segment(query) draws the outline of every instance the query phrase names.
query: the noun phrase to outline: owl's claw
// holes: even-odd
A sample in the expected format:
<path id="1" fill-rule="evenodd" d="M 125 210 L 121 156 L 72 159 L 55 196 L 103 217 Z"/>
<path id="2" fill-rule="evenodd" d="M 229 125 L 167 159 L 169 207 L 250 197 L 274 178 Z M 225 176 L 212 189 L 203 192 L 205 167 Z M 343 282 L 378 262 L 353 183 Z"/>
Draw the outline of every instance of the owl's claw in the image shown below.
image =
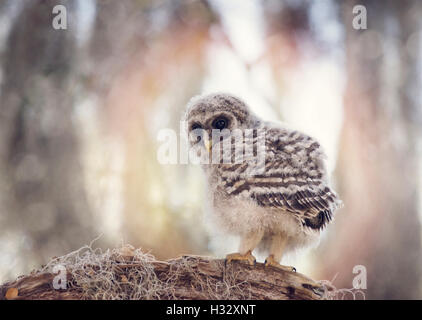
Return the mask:
<path id="1" fill-rule="evenodd" d="M 249 265 L 256 265 L 256 258 L 252 255 L 251 251 L 249 251 L 244 255 L 243 255 L 239 253 L 234 253 L 226 255 L 225 264 L 230 263 L 233 261 L 247 261 Z"/>
<path id="2" fill-rule="evenodd" d="M 284 266 L 280 264 L 276 261 L 275 262 L 274 257 L 275 256 L 271 255 L 265 260 L 265 265 L 266 267 L 271 266 L 284 271 L 295 272 L 296 272 L 296 268 L 291 266 Z"/>

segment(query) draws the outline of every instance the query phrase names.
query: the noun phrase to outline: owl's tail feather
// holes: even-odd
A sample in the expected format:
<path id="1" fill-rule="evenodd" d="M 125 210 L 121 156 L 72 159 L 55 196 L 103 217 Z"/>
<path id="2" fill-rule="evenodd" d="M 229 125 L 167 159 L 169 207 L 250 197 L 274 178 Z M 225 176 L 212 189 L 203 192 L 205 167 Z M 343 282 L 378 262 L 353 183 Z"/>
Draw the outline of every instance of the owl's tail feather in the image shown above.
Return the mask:
<path id="1" fill-rule="evenodd" d="M 315 230 L 321 230 L 332 220 L 333 216 L 331 210 L 321 210 L 315 217 L 309 218 L 305 218 L 302 223 L 304 227 L 308 227 Z"/>

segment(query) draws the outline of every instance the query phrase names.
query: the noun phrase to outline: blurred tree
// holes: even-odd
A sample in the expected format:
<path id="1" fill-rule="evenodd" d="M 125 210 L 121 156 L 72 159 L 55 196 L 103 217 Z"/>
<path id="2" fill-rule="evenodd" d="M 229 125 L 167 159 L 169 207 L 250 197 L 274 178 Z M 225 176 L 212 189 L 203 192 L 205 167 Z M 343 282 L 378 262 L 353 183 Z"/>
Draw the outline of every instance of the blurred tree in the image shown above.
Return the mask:
<path id="1" fill-rule="evenodd" d="M 271 66 L 271 70 L 276 88 L 276 94 L 275 101 L 269 101 L 273 107 L 275 112 L 279 114 L 280 121 L 282 117 L 279 106 L 286 88 L 286 84 L 289 80 L 290 72 L 296 68 L 303 55 L 300 45 L 302 42 L 312 40 L 312 31 L 310 28 L 310 12 L 311 4 L 307 1 L 288 2 L 284 1 L 264 0 L 263 6 L 266 23 L 266 28 L 267 34 L 266 41 L 267 45 L 266 56 Z"/>
<path id="2" fill-rule="evenodd" d="M 130 242 L 152 250 L 157 257 L 164 258 L 174 257 L 182 253 L 203 253 L 206 249 L 206 239 L 198 223 L 199 211 L 196 216 L 184 217 L 186 208 L 173 205 L 174 197 L 180 197 L 187 192 L 186 168 L 176 171 L 158 163 L 156 158 L 157 132 L 151 122 L 156 116 L 161 118 L 160 128 L 169 127 L 179 133 L 180 121 L 187 101 L 199 91 L 204 73 L 204 65 L 207 42 L 209 38 L 208 30 L 213 19 L 213 15 L 208 6 L 201 2 L 179 1 L 164 2 L 158 9 L 166 17 L 165 28 L 157 30 L 151 37 L 149 47 L 141 49 L 130 63 L 131 65 L 121 79 L 129 90 L 125 90 L 127 104 L 125 108 L 132 117 L 126 122 L 120 122 L 121 131 L 125 133 L 126 148 L 125 201 L 125 232 Z M 118 90 L 113 98 L 113 108 L 121 108 L 117 102 Z M 125 128 L 121 128 L 124 123 Z"/>
<path id="3" fill-rule="evenodd" d="M 420 21 L 414 18 L 422 16 L 421 7 L 417 1 L 346 1 L 341 9 L 343 15 L 346 38 L 346 55 L 347 83 L 344 101 L 344 125 L 342 133 L 337 172 L 340 184 L 339 192 L 345 203 L 345 208 L 337 215 L 335 228 L 328 234 L 329 238 L 320 249 L 322 260 L 317 265 L 322 266 L 320 278 L 330 279 L 339 272 L 335 285 L 342 288 L 352 288 L 352 270 L 355 265 L 364 265 L 367 269 L 367 298 L 378 299 L 404 299 L 421 297 L 421 238 L 418 211 L 418 170 L 416 142 L 415 110 L 420 110 L 420 102 L 414 99 L 414 88 L 421 85 L 415 71 L 418 62 L 415 54 L 413 58 L 406 49 L 410 37 L 420 29 Z M 368 10 L 368 30 L 355 30 L 352 24 L 353 14 L 352 7 L 357 4 L 363 4 Z M 420 122 L 420 112 L 416 121 Z"/>
<path id="4" fill-rule="evenodd" d="M 3 76 L 0 97 L 0 160 L 2 200 L 2 241 L 7 242 L 9 237 L 13 237 L 14 251 L 19 253 L 15 258 L 13 266 L 7 266 L 9 270 L 22 271 L 46 261 L 52 255 L 63 254 L 79 247 L 92 239 L 91 228 L 92 224 L 91 213 L 86 201 L 79 160 L 78 145 L 72 120 L 72 107 L 75 100 L 78 76 L 75 66 L 76 49 L 75 36 L 72 30 L 55 30 L 52 26 L 52 8 L 61 1 L 47 0 L 33 0 L 35 1 L 9 3 L 9 5 L 22 5 L 19 15 L 14 19 L 2 58 Z M 74 2 L 68 2 L 69 15 L 73 8 Z"/>
<path id="5" fill-rule="evenodd" d="M 204 72 L 205 49 L 209 38 L 209 27 L 215 18 L 207 3 L 202 1 L 140 1 L 128 0 L 122 2 L 110 1 L 98 2 L 93 34 L 89 55 L 93 66 L 88 75 L 88 85 L 93 87 L 99 98 L 104 111 L 99 115 L 102 119 L 106 134 L 119 138 L 124 150 L 123 199 L 124 204 L 122 229 L 125 241 L 152 251 L 159 258 L 173 257 L 181 253 L 192 252 L 204 252 L 206 246 L 204 235 L 198 227 L 193 227 L 198 221 L 198 217 L 184 218 L 184 208 L 176 207 L 172 204 L 175 194 L 186 190 L 186 167 L 181 170 L 170 169 L 158 163 L 156 157 L 157 140 L 156 139 L 157 129 L 168 127 L 179 132 L 179 122 L 188 99 L 198 92 Z M 159 128 L 153 126 L 158 116 L 161 122 Z"/>

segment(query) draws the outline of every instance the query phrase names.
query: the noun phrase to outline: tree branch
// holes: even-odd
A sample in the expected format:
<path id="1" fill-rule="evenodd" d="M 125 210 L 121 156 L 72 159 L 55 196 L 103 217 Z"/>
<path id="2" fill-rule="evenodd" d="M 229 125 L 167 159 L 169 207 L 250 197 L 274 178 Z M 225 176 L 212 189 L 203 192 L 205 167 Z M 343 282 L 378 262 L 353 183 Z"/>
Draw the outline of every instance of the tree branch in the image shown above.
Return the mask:
<path id="1" fill-rule="evenodd" d="M 54 259 L 43 269 L 21 277 L 14 281 L 6 283 L 0 286 L 0 299 L 138 299 L 278 299 L 282 300 L 295 299 L 322 299 L 326 296 L 328 288 L 299 273 L 280 270 L 272 267 L 265 267 L 262 263 L 258 263 L 254 266 L 235 261 L 226 265 L 224 259 L 215 259 L 199 256 L 183 256 L 179 258 L 166 261 L 157 261 L 153 256 L 143 253 L 139 250 L 129 246 L 99 254 L 88 247 L 82 248 L 86 251 L 81 254 L 82 249 L 63 257 Z M 55 289 L 54 284 L 60 276 L 66 278 L 66 289 Z M 46 271 L 58 265 L 62 265 L 63 274 Z"/>

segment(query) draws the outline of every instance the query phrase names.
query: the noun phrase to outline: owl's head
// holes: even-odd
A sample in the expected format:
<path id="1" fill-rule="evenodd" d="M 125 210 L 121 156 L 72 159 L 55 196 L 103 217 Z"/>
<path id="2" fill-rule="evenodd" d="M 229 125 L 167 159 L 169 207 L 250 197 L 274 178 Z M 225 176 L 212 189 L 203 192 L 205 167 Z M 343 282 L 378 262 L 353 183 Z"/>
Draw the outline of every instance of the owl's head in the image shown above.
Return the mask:
<path id="1" fill-rule="evenodd" d="M 185 117 L 190 144 L 195 145 L 200 139 L 205 143 L 211 140 L 213 130 L 218 130 L 228 133 L 235 129 L 252 129 L 258 127 L 259 121 L 255 115 L 251 112 L 246 104 L 240 99 L 229 94 L 221 93 L 216 93 L 203 96 L 198 96 L 191 99 L 188 105 Z M 201 133 L 200 137 L 192 132 Z"/>

